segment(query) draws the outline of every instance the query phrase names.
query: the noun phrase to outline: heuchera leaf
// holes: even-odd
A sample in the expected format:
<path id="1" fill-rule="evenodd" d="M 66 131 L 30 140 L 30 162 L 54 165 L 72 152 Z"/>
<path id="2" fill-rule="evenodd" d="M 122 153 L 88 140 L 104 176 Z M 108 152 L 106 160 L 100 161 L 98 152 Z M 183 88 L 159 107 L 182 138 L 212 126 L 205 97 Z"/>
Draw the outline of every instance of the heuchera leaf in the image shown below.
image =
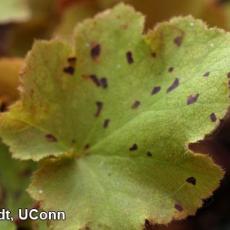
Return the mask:
<path id="1" fill-rule="evenodd" d="M 15 224 L 9 221 L 0 221 L 0 229 L 9 230 L 16 230 L 16 226 L 14 225 Z"/>
<path id="2" fill-rule="evenodd" d="M 16 0 L 8 0 L 6 1 L 1 1 L 0 4 L 0 23 L 20 22 L 23 21 L 28 20 L 30 16 L 30 11 L 28 6 L 26 3 L 26 1 Z"/>
<path id="3" fill-rule="evenodd" d="M 34 162 L 30 161 L 26 162 L 22 162 L 11 158 L 10 154 L 7 147 L 0 142 L 0 191 L 1 195 L 0 204 L 0 208 L 4 208 L 10 210 L 13 217 L 17 217 L 18 209 L 21 208 L 32 208 L 33 202 L 28 193 L 25 191 L 29 184 L 30 178 L 32 172 L 35 168 Z M 0 229 L 6 229 L 2 228 L 0 224 Z"/>
<path id="4" fill-rule="evenodd" d="M 40 201 L 44 210 L 65 210 L 67 215 L 66 221 L 51 222 L 51 229 L 92 229 L 122 229 L 142 229 L 145 223 L 167 223 L 174 219 L 181 219 L 196 212 L 197 208 L 202 205 L 202 200 L 210 196 L 217 187 L 223 175 L 222 170 L 207 156 L 191 152 L 188 148 L 188 144 L 202 139 L 216 127 L 229 106 L 228 70 L 230 35 L 216 29 L 207 29 L 203 23 L 190 17 L 173 19 L 156 27 L 153 31 L 143 34 L 144 17 L 126 5 L 120 4 L 113 9 L 100 14 L 93 19 L 87 20 L 76 28 L 74 39 L 75 43 L 74 48 L 63 42 L 55 40 L 49 42 L 37 41 L 27 58 L 22 81 L 21 101 L 14 105 L 11 110 L 1 116 L 1 134 L 16 158 L 39 160 L 45 158 L 41 163 L 40 169 L 35 175 L 29 190 L 33 198 Z"/>
<path id="5" fill-rule="evenodd" d="M 45 230 L 49 229 L 47 222 L 43 220 L 34 220 L 36 221 L 32 221 L 32 230 Z"/>

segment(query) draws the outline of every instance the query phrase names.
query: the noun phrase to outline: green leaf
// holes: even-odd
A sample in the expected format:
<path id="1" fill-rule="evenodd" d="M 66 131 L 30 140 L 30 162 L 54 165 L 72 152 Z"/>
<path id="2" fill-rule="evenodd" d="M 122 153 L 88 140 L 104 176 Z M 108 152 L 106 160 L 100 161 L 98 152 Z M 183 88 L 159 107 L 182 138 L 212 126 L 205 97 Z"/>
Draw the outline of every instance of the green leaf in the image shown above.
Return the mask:
<path id="1" fill-rule="evenodd" d="M 46 221 L 40 220 L 34 220 L 36 221 L 32 221 L 32 230 L 45 230 L 49 229 L 49 228 Z"/>
<path id="2" fill-rule="evenodd" d="M 9 221 L 0 221 L 0 229 L 9 230 L 16 230 L 16 226 L 14 225 L 15 224 Z"/>
<path id="3" fill-rule="evenodd" d="M 0 4 L 0 23 L 4 23 L 17 22 L 28 20 L 30 16 L 30 12 L 29 8 L 26 3 L 26 1 L 16 0 L 8 0 L 6 1 L 1 1 Z"/>
<path id="4" fill-rule="evenodd" d="M 7 147 L 1 143 L 0 144 L 0 201 L 0 208 L 4 208 L 10 210 L 13 217 L 17 217 L 18 209 L 21 208 L 31 208 L 33 203 L 27 192 L 25 191 L 29 184 L 30 180 L 30 176 L 35 167 L 34 163 L 30 161 L 28 162 L 23 162 L 16 160 L 12 159 L 9 152 Z M 4 229 L 1 226 L 0 229 Z"/>
<path id="5" fill-rule="evenodd" d="M 229 105 L 228 74 L 229 70 L 228 63 L 230 51 L 230 36 L 222 31 L 215 29 L 207 29 L 203 23 L 190 17 L 174 19 L 159 26 L 146 34 L 142 33 L 144 20 L 143 16 L 127 6 L 120 4 L 110 11 L 106 11 L 91 20 L 87 20 L 76 28 L 74 37 L 75 48 L 61 41 L 37 41 L 27 59 L 22 81 L 21 99 L 8 113 L 4 113 L 1 118 L 1 134 L 16 158 L 37 160 L 48 158 L 41 162 L 40 170 L 36 173 L 29 191 L 33 198 L 42 202 L 42 207 L 46 210 L 64 210 L 67 215 L 66 221 L 51 222 L 52 229 L 89 229 L 143 229 L 144 222 L 167 223 L 174 219 L 180 219 L 195 213 L 202 204 L 202 200 L 210 196 L 218 186 L 223 174 L 222 170 L 207 156 L 191 152 L 188 148 L 188 144 L 202 139 L 213 130 L 224 116 Z"/>

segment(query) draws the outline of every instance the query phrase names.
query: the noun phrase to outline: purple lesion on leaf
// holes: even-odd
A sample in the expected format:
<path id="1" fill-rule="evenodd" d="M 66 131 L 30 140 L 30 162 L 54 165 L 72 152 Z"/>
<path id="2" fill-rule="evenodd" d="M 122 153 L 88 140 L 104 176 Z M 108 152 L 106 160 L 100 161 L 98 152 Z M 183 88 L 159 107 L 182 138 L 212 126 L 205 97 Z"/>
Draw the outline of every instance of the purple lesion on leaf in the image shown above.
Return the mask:
<path id="1" fill-rule="evenodd" d="M 216 114 L 215 113 L 211 113 L 210 115 L 210 119 L 212 122 L 216 122 L 217 120 Z"/>
<path id="2" fill-rule="evenodd" d="M 108 86 L 108 82 L 107 78 L 103 77 L 100 79 L 96 74 L 92 74 L 88 76 L 85 77 L 88 77 L 89 77 L 92 82 L 98 87 L 103 87 L 101 88 L 106 89 Z M 85 76 L 85 75 L 83 76 L 84 78 Z"/>
<path id="3" fill-rule="evenodd" d="M 107 128 L 109 126 L 110 120 L 111 119 L 105 119 L 103 125 L 104 128 Z"/>
<path id="4" fill-rule="evenodd" d="M 76 57 L 70 57 L 66 60 L 68 61 L 69 65 L 74 66 L 75 66 L 77 60 Z"/>
<path id="5" fill-rule="evenodd" d="M 145 154 L 149 157 L 152 157 L 152 153 L 149 151 Z"/>
<path id="6" fill-rule="evenodd" d="M 160 92 L 161 88 L 160 86 L 157 86 L 153 87 L 153 88 L 151 92 L 151 95 L 154 95 Z"/>
<path id="7" fill-rule="evenodd" d="M 172 91 L 179 86 L 179 80 L 177 77 L 169 87 L 167 90 L 167 94 L 168 93 Z"/>
<path id="8" fill-rule="evenodd" d="M 75 71 L 75 68 L 72 66 L 68 66 L 63 68 L 64 73 L 71 75 L 74 75 Z"/>
<path id="9" fill-rule="evenodd" d="M 47 141 L 52 142 L 57 142 L 57 138 L 52 134 L 46 134 L 45 137 Z"/>
<path id="10" fill-rule="evenodd" d="M 93 60 L 94 59 L 95 60 L 96 59 L 100 56 L 101 52 L 101 45 L 99 44 L 94 44 L 91 49 L 90 53 Z"/>
<path id="11" fill-rule="evenodd" d="M 203 74 L 204 77 L 208 77 L 210 74 L 210 72 L 207 72 Z"/>
<path id="12" fill-rule="evenodd" d="M 168 70 L 168 72 L 173 72 L 174 71 L 174 67 L 169 67 Z"/>
<path id="13" fill-rule="evenodd" d="M 104 77 L 100 79 L 100 84 L 102 87 L 102 88 L 106 89 L 108 87 L 108 83 L 107 78 Z"/>
<path id="14" fill-rule="evenodd" d="M 196 178 L 192 177 L 190 177 L 186 179 L 186 182 L 193 185 L 196 185 Z"/>
<path id="15" fill-rule="evenodd" d="M 100 81 L 97 76 L 98 75 L 92 74 L 90 75 L 89 76 L 89 77 L 92 81 L 97 87 L 100 87 Z"/>
<path id="16" fill-rule="evenodd" d="M 134 151 L 138 150 L 138 145 L 137 144 L 133 144 L 129 149 L 130 151 Z"/>
<path id="17" fill-rule="evenodd" d="M 176 203 L 174 206 L 177 211 L 182 212 L 184 210 L 182 206 L 180 204 Z"/>
<path id="18" fill-rule="evenodd" d="M 135 101 L 134 101 L 131 107 L 132 109 L 136 109 L 140 106 L 141 102 L 137 100 Z"/>
<path id="19" fill-rule="evenodd" d="M 183 35 L 181 35 L 176 37 L 175 36 L 174 41 L 175 45 L 178 45 L 176 46 L 180 47 L 183 41 Z"/>
<path id="20" fill-rule="evenodd" d="M 131 51 L 129 51 L 126 53 L 126 57 L 128 64 L 132 64 L 134 62 L 133 55 Z"/>
<path id="21" fill-rule="evenodd" d="M 199 96 L 199 94 L 196 94 L 188 96 L 187 101 L 187 105 L 189 105 L 193 104 L 198 100 Z"/>
<path id="22" fill-rule="evenodd" d="M 96 104 L 97 109 L 95 115 L 95 117 L 98 117 L 100 115 L 103 108 L 103 102 L 99 101 L 97 101 Z"/>

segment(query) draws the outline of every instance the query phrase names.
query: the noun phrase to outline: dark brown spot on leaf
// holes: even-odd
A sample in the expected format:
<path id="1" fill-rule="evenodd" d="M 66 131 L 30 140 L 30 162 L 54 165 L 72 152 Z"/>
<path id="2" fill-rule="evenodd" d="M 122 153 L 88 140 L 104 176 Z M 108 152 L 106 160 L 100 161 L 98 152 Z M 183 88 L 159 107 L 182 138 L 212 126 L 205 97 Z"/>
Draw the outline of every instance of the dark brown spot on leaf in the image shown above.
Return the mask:
<path id="1" fill-rule="evenodd" d="M 167 88 L 167 93 L 171 92 L 172 91 L 176 88 L 177 88 L 179 84 L 179 80 L 180 79 L 176 78 L 171 85 L 172 86 L 169 86 L 168 90 Z"/>
<path id="2" fill-rule="evenodd" d="M 66 67 L 64 67 L 63 71 L 68 74 L 71 75 L 73 75 L 75 71 L 74 67 L 70 66 Z"/>
<path id="3" fill-rule="evenodd" d="M 86 226 L 81 230 L 90 230 L 92 229 L 88 226 Z"/>
<path id="4" fill-rule="evenodd" d="M 95 85 L 99 87 L 100 86 L 100 82 L 96 75 L 94 74 L 93 74 L 89 76 L 92 81 Z"/>
<path id="5" fill-rule="evenodd" d="M 215 122 L 217 119 L 216 115 L 214 114 L 216 113 L 211 113 L 210 116 L 210 120 L 213 122 Z"/>
<path id="6" fill-rule="evenodd" d="M 207 77 L 210 75 L 210 72 L 207 72 L 202 76 Z"/>
<path id="7" fill-rule="evenodd" d="M 174 39 L 174 43 L 179 47 L 181 46 L 183 40 L 183 36 L 178 36 Z"/>
<path id="8" fill-rule="evenodd" d="M 230 78 L 230 71 L 227 75 L 228 78 Z"/>
<path id="9" fill-rule="evenodd" d="M 94 45 L 91 49 L 91 55 L 92 59 L 97 59 L 100 55 L 101 51 L 101 47 L 100 44 L 98 44 Z"/>
<path id="10" fill-rule="evenodd" d="M 199 96 L 199 94 L 195 94 L 197 95 L 192 95 L 188 96 L 187 101 L 187 105 L 188 105 L 192 104 L 196 102 Z"/>
<path id="11" fill-rule="evenodd" d="M 76 62 L 76 57 L 70 57 L 68 58 L 68 62 L 71 66 L 75 66 Z"/>
<path id="12" fill-rule="evenodd" d="M 152 52 L 151 55 L 154 59 L 155 58 L 157 57 L 157 54 L 154 52 Z"/>
<path id="13" fill-rule="evenodd" d="M 145 219 L 144 228 L 144 230 L 154 230 L 154 227 L 153 223 L 152 223 L 147 219 Z"/>
<path id="14" fill-rule="evenodd" d="M 126 54 L 127 62 L 130 64 L 132 64 L 134 61 L 133 57 L 132 52 L 128 51 Z"/>
<path id="15" fill-rule="evenodd" d="M 139 107 L 141 103 L 139 102 L 141 101 L 136 101 L 138 100 L 134 101 L 131 107 L 133 109 L 135 109 Z"/>
<path id="16" fill-rule="evenodd" d="M 104 128 L 107 128 L 109 126 L 110 120 L 111 119 L 105 119 L 103 125 Z"/>
<path id="17" fill-rule="evenodd" d="M 182 212 L 183 211 L 183 207 L 179 204 L 175 204 L 175 206 L 174 206 L 177 211 Z"/>
<path id="18" fill-rule="evenodd" d="M 152 157 L 152 153 L 149 151 L 146 153 L 148 157 Z"/>
<path id="19" fill-rule="evenodd" d="M 0 112 L 3 113 L 1 112 L 6 112 L 8 110 L 8 106 L 7 102 L 3 101 L 0 103 Z"/>
<path id="20" fill-rule="evenodd" d="M 173 72 L 174 68 L 173 67 L 169 67 L 168 70 L 168 72 Z"/>
<path id="21" fill-rule="evenodd" d="M 89 143 L 88 145 L 87 143 L 84 147 L 85 150 L 89 149 L 90 147 Z"/>
<path id="22" fill-rule="evenodd" d="M 138 148 L 137 144 L 133 144 L 129 149 L 131 151 L 136 151 Z"/>
<path id="23" fill-rule="evenodd" d="M 108 83 L 106 78 L 102 78 L 100 79 L 100 83 L 102 87 L 103 89 L 104 87 L 104 89 L 108 87 Z"/>
<path id="24" fill-rule="evenodd" d="M 52 134 L 48 134 L 45 136 L 48 141 L 51 142 L 57 142 L 57 138 L 53 135 Z"/>
<path id="25" fill-rule="evenodd" d="M 160 92 L 161 88 L 160 86 L 156 86 L 152 89 L 151 94 L 152 95 L 154 95 Z"/>
<path id="26" fill-rule="evenodd" d="M 186 183 L 187 182 L 193 185 L 196 185 L 196 179 L 194 177 L 190 177 L 186 179 Z"/>
<path id="27" fill-rule="evenodd" d="M 103 103 L 99 101 L 96 102 L 97 110 L 95 114 L 96 118 L 97 117 L 99 116 L 101 112 L 103 107 Z"/>
<path id="28" fill-rule="evenodd" d="M 20 176 L 24 177 L 28 177 L 32 175 L 32 169 L 31 168 L 27 168 L 25 169 L 20 172 Z"/>
<path id="29" fill-rule="evenodd" d="M 71 142 L 72 144 L 76 144 L 76 140 L 74 139 L 72 139 Z"/>

